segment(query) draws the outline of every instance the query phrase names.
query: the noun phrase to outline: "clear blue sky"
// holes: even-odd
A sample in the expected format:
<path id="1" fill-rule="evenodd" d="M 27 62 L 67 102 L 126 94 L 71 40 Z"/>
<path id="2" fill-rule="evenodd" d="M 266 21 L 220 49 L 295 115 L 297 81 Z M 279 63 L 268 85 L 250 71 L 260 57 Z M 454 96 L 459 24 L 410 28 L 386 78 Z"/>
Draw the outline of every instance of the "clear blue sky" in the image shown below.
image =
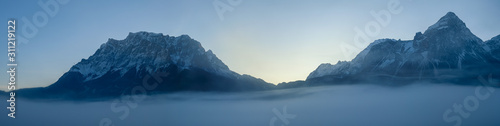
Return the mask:
<path id="1" fill-rule="evenodd" d="M 124 39 L 129 32 L 145 31 L 156 32 L 177 36 L 184 33 L 201 42 L 205 49 L 211 49 L 231 69 L 241 74 L 249 74 L 273 83 L 285 82 L 305 79 L 320 63 L 335 63 L 339 60 L 351 60 L 354 56 L 344 55 L 341 50 L 341 44 L 353 45 L 354 27 L 363 28 L 369 22 L 377 20 L 370 14 L 372 10 L 376 12 L 387 9 L 388 0 L 371 1 L 331 0 L 244 0 L 239 4 L 232 6 L 225 0 L 219 0 L 232 7 L 233 11 L 223 13 L 224 20 L 220 19 L 213 5 L 214 0 L 152 0 L 148 1 L 100 0 L 73 0 L 68 3 L 60 6 L 57 14 L 53 17 L 49 17 L 47 23 L 38 29 L 38 33 L 26 43 L 18 43 L 18 87 L 35 87 L 46 86 L 54 82 L 73 65 L 83 58 L 87 58 L 95 52 L 109 38 Z M 390 23 L 386 26 L 380 28 L 380 32 L 374 37 L 370 37 L 370 41 L 381 38 L 412 39 L 415 33 L 426 29 L 449 11 L 455 12 L 477 36 L 484 40 L 500 34 L 500 1 L 496 0 L 399 0 L 403 11 L 398 14 L 392 14 Z M 44 10 L 38 5 L 36 0 L 3 1 L 0 9 L 3 22 L 14 17 L 18 22 L 18 35 L 23 24 L 21 18 L 25 17 L 31 21 L 34 14 Z M 0 89 L 5 89 L 8 81 L 8 75 L 2 71 L 0 81 L 5 83 Z M 7 30 L 1 30 L 2 38 L 6 43 L 7 35 Z M 7 63 L 7 58 L 6 54 L 0 57 Z M 5 53 L 6 48 L 6 44 L 0 44 Z M 367 46 L 368 42 L 362 45 Z M 39 0 L 43 2 L 49 0 Z"/>

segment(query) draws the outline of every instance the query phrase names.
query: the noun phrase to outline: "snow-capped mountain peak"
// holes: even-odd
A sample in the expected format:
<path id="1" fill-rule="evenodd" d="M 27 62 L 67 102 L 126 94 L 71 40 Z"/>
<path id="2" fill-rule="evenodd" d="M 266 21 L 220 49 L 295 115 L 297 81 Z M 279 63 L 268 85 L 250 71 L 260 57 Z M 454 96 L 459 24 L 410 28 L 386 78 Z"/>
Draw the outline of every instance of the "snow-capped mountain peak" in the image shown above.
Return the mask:
<path id="1" fill-rule="evenodd" d="M 442 43 L 437 45 L 457 46 L 471 44 L 481 44 L 482 40 L 476 36 L 467 28 L 465 23 L 456 15 L 452 12 L 448 12 L 446 15 L 441 18 L 434 24 L 429 27 L 423 34 L 419 35 L 417 34 L 415 38 L 416 44 L 425 46 L 429 45 L 433 45 L 433 43 L 425 43 L 428 42 L 437 42 Z"/>
<path id="2" fill-rule="evenodd" d="M 149 72 L 153 72 L 158 69 L 167 67 L 171 65 L 175 65 L 181 69 L 185 69 L 196 68 L 205 70 L 210 72 L 214 72 L 220 75 L 230 77 L 235 77 L 237 74 L 233 72 L 213 54 L 211 50 L 207 51 L 202 47 L 200 43 L 187 35 L 183 35 L 176 37 L 161 34 L 161 33 L 139 32 L 135 33 L 131 33 L 123 40 L 110 39 L 99 48 L 95 53 L 87 59 L 82 59 L 82 61 L 75 65 L 70 70 L 70 72 L 79 72 L 85 77 L 85 81 L 93 80 L 111 72 L 119 72 L 122 76 L 129 71 L 133 69 L 137 71 L 144 69 Z"/>
<path id="3" fill-rule="evenodd" d="M 47 87 L 34 89 L 45 97 L 74 98 L 97 98 L 121 96 L 125 94 L 134 94 L 137 87 L 145 87 L 151 94 L 181 91 L 215 91 L 215 92 L 264 90 L 273 89 L 274 85 L 257 78 L 247 75 L 241 75 L 232 71 L 216 56 L 212 50 L 205 51 L 200 42 L 193 39 L 187 35 L 182 35 L 177 37 L 166 35 L 160 33 L 142 32 L 131 33 L 123 40 L 110 39 L 105 43 L 90 57 L 82 60 L 71 67 L 69 71 L 65 73 L 53 84 Z"/>
<path id="4" fill-rule="evenodd" d="M 445 16 L 441 17 L 438 22 L 428 27 L 428 29 L 426 32 L 430 30 L 437 30 L 454 29 L 463 29 L 467 28 L 464 22 L 457 16 L 452 12 L 448 12 Z"/>

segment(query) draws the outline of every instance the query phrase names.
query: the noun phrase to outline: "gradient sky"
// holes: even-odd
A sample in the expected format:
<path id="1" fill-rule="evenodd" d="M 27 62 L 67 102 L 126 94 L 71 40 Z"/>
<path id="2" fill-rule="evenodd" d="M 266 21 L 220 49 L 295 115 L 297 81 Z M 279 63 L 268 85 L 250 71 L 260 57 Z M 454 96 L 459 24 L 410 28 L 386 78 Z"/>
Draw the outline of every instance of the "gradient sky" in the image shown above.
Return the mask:
<path id="1" fill-rule="evenodd" d="M 199 41 L 206 50 L 211 49 L 229 68 L 238 73 L 251 75 L 272 83 L 278 83 L 305 79 L 309 73 L 322 63 L 335 63 L 339 60 L 351 60 L 355 55 L 344 55 L 341 50 L 342 44 L 353 45 L 354 30 L 355 26 L 363 29 L 368 22 L 376 21 L 369 12 L 373 10 L 376 12 L 387 9 L 388 0 L 372 1 L 330 0 L 244 0 L 239 4 L 232 7 L 233 11 L 224 13 L 224 20 L 220 20 L 213 5 L 214 0 L 152 0 L 148 1 L 100 0 L 74 0 L 64 5 L 60 5 L 58 13 L 53 17 L 49 17 L 47 24 L 42 27 L 38 28 L 38 33 L 26 43 L 18 43 L 17 47 L 18 65 L 17 82 L 19 87 L 34 87 L 47 86 L 53 83 L 74 64 L 91 55 L 104 43 L 110 38 L 121 40 L 130 32 L 144 31 L 155 32 L 176 36 L 186 34 Z M 393 14 L 389 24 L 381 28 L 379 33 L 374 37 L 370 37 L 370 41 L 381 38 L 412 39 L 416 32 L 424 31 L 449 11 L 453 11 L 464 21 L 471 31 L 481 39 L 486 40 L 500 34 L 500 1 L 496 0 L 399 0 L 403 11 L 398 14 Z M 11 18 L 17 19 L 18 31 L 21 35 L 22 17 L 27 17 L 31 22 L 33 14 L 44 11 L 35 1 L 29 0 L 4 1 L 1 7 L 1 17 L 5 23 Z M 6 90 L 8 79 L 6 72 L 2 72 L 0 80 L 6 86 L 0 86 L 0 90 Z M 7 30 L 1 30 L 2 38 L 6 43 L 7 35 Z M 5 53 L 7 44 L 0 44 Z M 7 54 L 0 56 L 7 63 Z M 362 49 L 350 51 L 359 53 Z M 369 44 L 364 42 L 363 48 Z M 225 0 L 220 1 L 229 5 Z"/>

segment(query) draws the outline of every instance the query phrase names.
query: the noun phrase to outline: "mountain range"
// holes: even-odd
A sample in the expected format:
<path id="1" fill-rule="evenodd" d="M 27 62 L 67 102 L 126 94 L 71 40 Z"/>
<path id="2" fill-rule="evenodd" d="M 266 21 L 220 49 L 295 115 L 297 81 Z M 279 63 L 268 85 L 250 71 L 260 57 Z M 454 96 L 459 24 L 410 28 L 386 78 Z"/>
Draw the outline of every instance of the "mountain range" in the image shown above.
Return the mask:
<path id="1" fill-rule="evenodd" d="M 82 60 L 73 66 L 53 84 L 47 87 L 22 89 L 17 91 L 20 96 L 35 98 L 46 98 L 51 97 L 77 99 L 108 97 L 114 97 L 134 92 L 138 86 L 143 87 L 155 82 L 150 82 L 151 77 L 155 79 L 158 85 L 147 89 L 149 94 L 185 91 L 204 91 L 227 92 L 255 91 L 321 85 L 367 83 L 373 83 L 389 85 L 402 85 L 420 81 L 426 81 L 466 85 L 477 84 L 477 77 L 483 75 L 490 75 L 494 78 L 500 78 L 500 35 L 484 42 L 470 31 L 463 22 L 453 12 L 449 12 L 423 32 L 417 32 L 413 40 L 379 39 L 370 44 L 351 61 L 340 61 L 333 65 L 328 63 L 319 65 L 316 70 L 310 73 L 306 80 L 285 83 L 281 83 L 276 86 L 249 75 L 241 75 L 231 70 L 210 50 L 206 51 L 199 42 L 186 35 L 175 37 L 159 33 L 143 32 L 131 33 L 123 40 L 110 39 L 105 43 L 91 56 Z"/>
<path id="2" fill-rule="evenodd" d="M 465 23 L 461 20 L 453 12 L 449 12 L 438 21 L 422 33 L 418 31 L 412 40 L 379 39 L 370 44 L 363 50 L 351 61 L 340 61 L 333 65 L 326 63 L 321 65 L 315 70 L 309 74 L 306 81 L 310 84 L 320 84 L 359 83 L 368 82 L 372 83 L 380 81 L 384 84 L 397 85 L 417 81 L 428 81 L 445 83 L 464 84 L 474 83 L 479 75 L 487 75 L 491 74 L 498 79 L 500 71 L 499 44 L 500 35 L 495 37 L 485 42 L 476 36 L 466 27 Z"/>

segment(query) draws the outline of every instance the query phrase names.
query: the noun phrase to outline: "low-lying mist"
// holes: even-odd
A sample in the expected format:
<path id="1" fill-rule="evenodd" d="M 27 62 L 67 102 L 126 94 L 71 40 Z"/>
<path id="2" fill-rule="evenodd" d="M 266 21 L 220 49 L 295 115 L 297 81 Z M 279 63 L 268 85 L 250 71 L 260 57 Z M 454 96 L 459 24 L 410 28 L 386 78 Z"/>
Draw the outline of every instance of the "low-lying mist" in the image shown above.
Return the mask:
<path id="1" fill-rule="evenodd" d="M 7 116 L 8 110 L 4 108 L 0 110 L 5 114 L 0 118 L 2 125 L 71 125 L 75 126 L 104 125 L 122 126 L 127 125 L 163 126 L 167 125 L 178 126 L 283 126 L 301 126 L 330 125 L 334 126 L 355 125 L 382 125 L 386 126 L 397 125 L 413 125 L 417 126 L 430 125 L 446 125 L 453 126 L 460 120 L 461 125 L 481 126 L 492 125 L 500 125 L 500 89 L 494 88 L 437 84 L 416 84 L 399 87 L 390 87 L 365 84 L 358 85 L 345 85 L 312 87 L 255 92 L 231 93 L 206 93 L 188 92 L 147 96 L 142 100 L 138 101 L 130 100 L 130 97 L 116 99 L 107 101 L 90 102 L 74 101 L 52 101 L 48 102 L 27 100 L 20 98 L 16 99 L 16 119 L 11 119 Z M 460 110 L 455 110 L 456 106 L 462 106 Z M 9 102 L 4 102 L 3 106 L 7 107 Z M 9 99 L 5 96 L 0 97 L 4 100 Z"/>

